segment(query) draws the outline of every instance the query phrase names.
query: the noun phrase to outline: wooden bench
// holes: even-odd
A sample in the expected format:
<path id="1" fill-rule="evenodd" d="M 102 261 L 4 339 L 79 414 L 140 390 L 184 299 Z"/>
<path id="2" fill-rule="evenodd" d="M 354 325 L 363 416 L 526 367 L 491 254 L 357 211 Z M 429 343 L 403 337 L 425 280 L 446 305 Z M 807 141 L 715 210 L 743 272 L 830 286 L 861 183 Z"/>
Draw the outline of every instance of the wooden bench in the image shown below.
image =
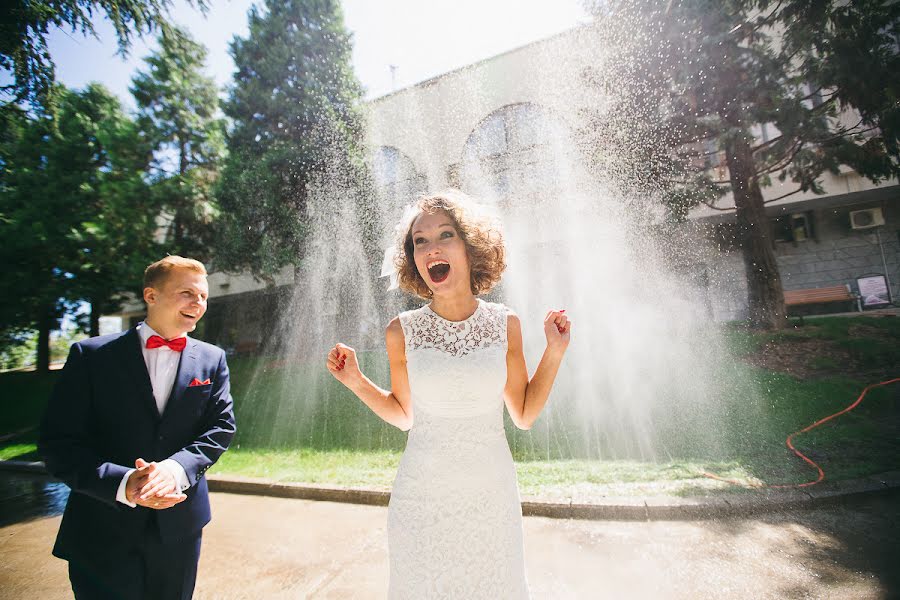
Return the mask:
<path id="1" fill-rule="evenodd" d="M 862 310 L 859 296 L 851 291 L 849 285 L 832 286 L 812 289 L 790 290 L 784 290 L 784 298 L 786 307 L 831 303 L 834 302 L 854 302 L 859 312 L 863 311 Z"/>

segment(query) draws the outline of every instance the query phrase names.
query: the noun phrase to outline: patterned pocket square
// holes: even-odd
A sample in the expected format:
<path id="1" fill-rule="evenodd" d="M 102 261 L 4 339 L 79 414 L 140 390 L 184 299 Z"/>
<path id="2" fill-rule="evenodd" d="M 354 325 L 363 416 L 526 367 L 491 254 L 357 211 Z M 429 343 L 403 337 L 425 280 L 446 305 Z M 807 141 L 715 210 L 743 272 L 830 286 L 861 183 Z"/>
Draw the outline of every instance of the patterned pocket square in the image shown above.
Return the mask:
<path id="1" fill-rule="evenodd" d="M 198 386 L 207 385 L 211 384 L 210 378 L 203 381 L 201 381 L 197 378 L 195 378 L 190 382 L 189 387 L 193 387 Z"/>

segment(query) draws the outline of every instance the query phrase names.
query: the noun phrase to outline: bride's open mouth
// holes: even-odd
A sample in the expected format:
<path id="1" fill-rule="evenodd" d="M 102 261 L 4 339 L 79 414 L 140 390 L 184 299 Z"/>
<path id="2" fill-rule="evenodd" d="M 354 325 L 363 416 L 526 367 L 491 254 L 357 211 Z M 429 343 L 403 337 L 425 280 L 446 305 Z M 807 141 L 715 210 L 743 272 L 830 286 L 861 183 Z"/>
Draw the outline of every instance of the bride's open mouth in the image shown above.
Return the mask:
<path id="1" fill-rule="evenodd" d="M 426 266 L 429 274 L 429 276 L 434 283 L 441 283 L 448 278 L 450 270 L 450 263 L 444 260 L 437 260 L 429 262 Z"/>
<path id="2" fill-rule="evenodd" d="M 195 320 L 197 317 L 194 315 L 188 314 L 183 312 L 179 313 L 184 317 L 189 318 L 187 319 Z"/>

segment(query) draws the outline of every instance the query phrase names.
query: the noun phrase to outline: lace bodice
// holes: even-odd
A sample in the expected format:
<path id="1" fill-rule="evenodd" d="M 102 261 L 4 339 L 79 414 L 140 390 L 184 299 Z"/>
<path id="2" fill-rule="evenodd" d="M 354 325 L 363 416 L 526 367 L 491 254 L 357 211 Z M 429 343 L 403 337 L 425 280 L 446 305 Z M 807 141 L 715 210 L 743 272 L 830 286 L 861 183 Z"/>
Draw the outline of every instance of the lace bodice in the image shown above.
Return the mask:
<path id="1" fill-rule="evenodd" d="M 492 345 L 501 345 L 506 348 L 507 308 L 500 304 L 485 302 L 479 299 L 476 311 L 466 320 L 457 322 L 444 319 L 436 314 L 429 306 L 402 313 L 400 319 L 405 338 L 406 350 L 436 349 L 457 357 L 467 355 L 477 350 L 486 348 Z"/>
<path id="2" fill-rule="evenodd" d="M 476 310 L 467 320 L 455 322 L 442 319 L 427 306 L 400 314 L 400 322 L 404 333 L 408 374 L 415 422 L 420 423 L 432 416 L 457 418 L 496 413 L 490 421 L 492 425 L 502 422 L 502 392 L 506 381 L 507 322 L 508 311 L 504 305 L 479 301 Z"/>

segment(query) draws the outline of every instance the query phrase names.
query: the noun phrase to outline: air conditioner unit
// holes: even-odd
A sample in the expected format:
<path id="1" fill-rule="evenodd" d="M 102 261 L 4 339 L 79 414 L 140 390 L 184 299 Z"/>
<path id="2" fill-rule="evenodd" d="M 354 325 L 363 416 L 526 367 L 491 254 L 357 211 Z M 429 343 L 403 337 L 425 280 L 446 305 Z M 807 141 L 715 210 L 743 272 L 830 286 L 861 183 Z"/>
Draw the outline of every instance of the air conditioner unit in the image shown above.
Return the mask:
<path id="1" fill-rule="evenodd" d="M 843 163 L 838 166 L 838 175 L 844 176 L 854 174 L 858 172 L 855 169 L 849 165 Z"/>
<path id="2" fill-rule="evenodd" d="M 886 224 L 885 223 L 881 208 L 874 208 L 865 210 L 851 211 L 849 214 L 852 229 L 866 229 Z"/>

